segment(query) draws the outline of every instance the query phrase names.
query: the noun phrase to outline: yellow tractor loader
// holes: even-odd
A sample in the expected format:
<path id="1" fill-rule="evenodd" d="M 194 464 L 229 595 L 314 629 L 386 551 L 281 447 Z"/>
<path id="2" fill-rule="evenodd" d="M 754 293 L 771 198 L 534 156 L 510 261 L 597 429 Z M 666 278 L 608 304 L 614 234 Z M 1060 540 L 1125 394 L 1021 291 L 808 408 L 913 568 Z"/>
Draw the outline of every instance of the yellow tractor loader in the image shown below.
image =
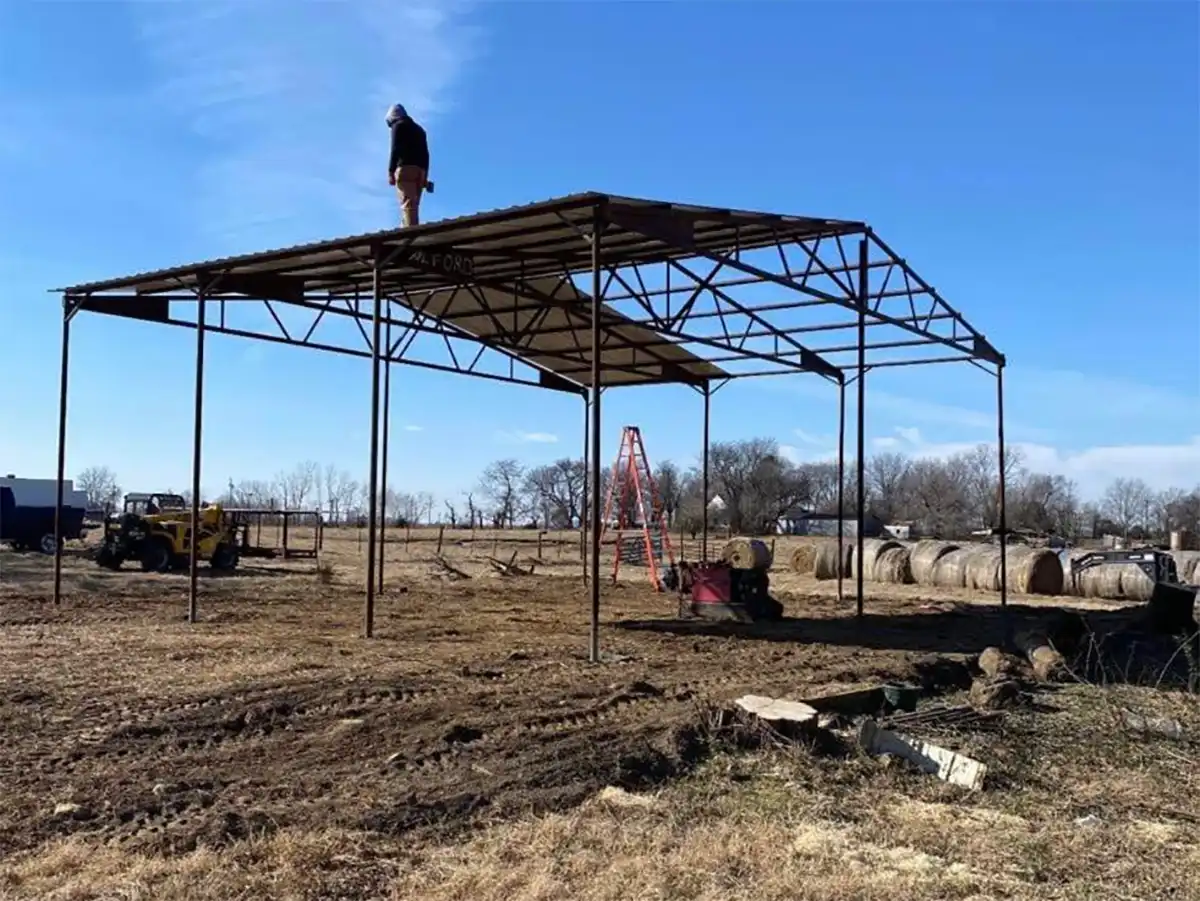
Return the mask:
<path id="1" fill-rule="evenodd" d="M 103 541 L 96 556 L 97 564 L 116 571 L 128 560 L 138 560 L 143 571 L 163 573 L 188 567 L 191 546 L 191 509 L 180 495 L 162 494 L 139 494 L 126 495 L 124 512 L 112 515 L 106 520 Z M 220 505 L 210 504 L 200 510 L 197 555 L 215 570 L 232 571 L 237 567 L 239 558 L 236 527 Z"/>

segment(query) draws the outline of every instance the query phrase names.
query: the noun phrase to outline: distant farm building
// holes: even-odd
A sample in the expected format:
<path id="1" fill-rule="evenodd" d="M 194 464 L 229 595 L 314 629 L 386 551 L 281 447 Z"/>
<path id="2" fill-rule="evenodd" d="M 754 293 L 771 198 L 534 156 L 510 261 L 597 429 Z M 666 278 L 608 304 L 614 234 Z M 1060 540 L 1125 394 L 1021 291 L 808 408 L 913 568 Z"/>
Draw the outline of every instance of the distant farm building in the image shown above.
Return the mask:
<path id="1" fill-rule="evenodd" d="M 823 513 L 800 509 L 787 511 L 777 522 L 776 530 L 778 534 L 800 536 L 836 537 L 838 533 L 838 515 Z M 880 537 L 884 531 L 884 524 L 882 520 L 868 513 L 864 518 L 863 533 L 865 537 Z M 849 517 L 844 520 L 843 534 L 849 536 L 857 534 L 857 518 Z"/>

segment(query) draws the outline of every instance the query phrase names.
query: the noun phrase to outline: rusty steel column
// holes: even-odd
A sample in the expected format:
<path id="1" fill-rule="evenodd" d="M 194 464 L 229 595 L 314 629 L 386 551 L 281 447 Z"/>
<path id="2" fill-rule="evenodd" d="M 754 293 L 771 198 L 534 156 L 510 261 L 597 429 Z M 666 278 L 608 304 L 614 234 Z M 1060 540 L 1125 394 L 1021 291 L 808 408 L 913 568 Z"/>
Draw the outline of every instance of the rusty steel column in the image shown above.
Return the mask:
<path id="1" fill-rule="evenodd" d="M 387 322 L 385 326 L 385 347 L 387 351 L 382 362 L 383 369 L 382 436 L 380 489 L 382 504 L 382 512 L 379 531 L 378 566 L 378 592 L 382 593 L 384 589 L 384 571 L 386 548 L 386 526 L 388 479 L 388 463 L 390 424 L 390 380 L 391 364 L 389 360 L 391 345 L 391 299 L 387 298 L 385 307 Z"/>
<path id="2" fill-rule="evenodd" d="M 1004 421 L 1004 400 L 1003 373 L 1004 363 L 999 363 L 996 373 L 999 476 L 998 489 L 999 493 L 998 506 L 1000 541 L 1000 572 L 1001 606 L 1007 609 L 1008 597 L 1007 558 L 1006 471 L 1006 447 Z"/>
<path id="3" fill-rule="evenodd" d="M 55 514 L 55 549 L 53 591 L 53 601 L 56 606 L 61 603 L 61 587 L 63 544 L 61 513 L 64 501 L 65 457 L 69 363 L 69 351 L 70 321 L 73 314 L 70 302 L 64 296 L 61 344 L 57 463 L 57 502 Z"/>
<path id="4" fill-rule="evenodd" d="M 368 485 L 368 535 L 366 593 L 363 615 L 363 635 L 368 639 L 374 635 L 375 594 L 376 524 L 378 509 L 379 465 L 380 373 L 381 314 L 382 292 L 380 265 L 377 251 L 373 264 L 373 316 L 370 451 Z"/>
<path id="5" fill-rule="evenodd" d="M 197 293 L 196 357 L 195 366 L 193 440 L 191 519 L 191 529 L 189 553 L 189 574 L 188 623 L 198 622 L 198 591 L 201 473 L 203 425 L 203 394 L 205 353 L 206 285 L 201 284 Z"/>
<path id="6" fill-rule="evenodd" d="M 589 531 L 588 521 L 590 481 L 589 462 L 590 454 L 589 449 L 590 415 L 591 409 L 588 397 L 585 393 L 584 401 L 583 462 L 583 475 L 584 481 L 579 519 L 581 564 L 584 583 L 588 582 L 588 553 L 587 548 Z"/>
<path id="7" fill-rule="evenodd" d="M 857 487 L 857 518 L 855 559 L 854 563 L 856 582 L 856 616 L 862 618 L 864 611 L 864 569 L 862 565 L 864 550 L 865 504 L 866 499 L 865 484 L 865 373 L 866 311 L 868 306 L 869 246 L 865 236 L 859 243 L 857 357 L 858 378 L 857 387 L 857 458 L 856 465 Z"/>
<path id="8" fill-rule="evenodd" d="M 838 479 L 837 490 L 838 539 L 837 596 L 839 603 L 844 600 L 844 574 L 842 570 L 842 562 L 845 558 L 844 529 L 844 502 L 845 406 L 845 385 L 844 380 L 839 385 L 838 453 L 837 468 Z"/>
<path id="9" fill-rule="evenodd" d="M 709 488 L 710 466 L 709 458 L 710 440 L 710 410 L 711 396 L 710 383 L 706 380 L 703 389 L 703 424 L 702 439 L 703 443 L 702 454 L 702 530 L 701 561 L 706 562 L 708 558 L 709 510 Z"/>
<path id="10" fill-rule="evenodd" d="M 590 507 L 590 600 L 591 604 L 590 625 L 589 660 L 594 663 L 600 662 L 599 618 L 600 614 L 600 547 L 602 506 L 598 495 L 601 484 L 600 458 L 601 454 L 601 393 L 602 375 L 601 354 L 602 350 L 600 325 L 602 305 L 601 260 L 601 235 L 605 225 L 604 214 L 598 205 L 594 212 L 592 226 L 591 257 L 592 278 L 591 371 L 591 421 L 590 425 L 591 453 L 590 465 L 592 497 Z"/>

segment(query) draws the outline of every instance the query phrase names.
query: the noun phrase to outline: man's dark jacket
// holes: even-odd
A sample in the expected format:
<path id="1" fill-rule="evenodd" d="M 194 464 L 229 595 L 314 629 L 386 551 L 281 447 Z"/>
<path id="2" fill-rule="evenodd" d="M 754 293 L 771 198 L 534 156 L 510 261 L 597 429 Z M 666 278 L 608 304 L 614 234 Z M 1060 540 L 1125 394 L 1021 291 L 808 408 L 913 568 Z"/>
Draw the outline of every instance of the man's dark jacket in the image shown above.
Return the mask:
<path id="1" fill-rule="evenodd" d="M 425 130 L 410 118 L 405 117 L 391 125 L 391 145 L 388 172 L 393 174 L 399 166 L 416 166 L 429 170 L 429 152 Z"/>

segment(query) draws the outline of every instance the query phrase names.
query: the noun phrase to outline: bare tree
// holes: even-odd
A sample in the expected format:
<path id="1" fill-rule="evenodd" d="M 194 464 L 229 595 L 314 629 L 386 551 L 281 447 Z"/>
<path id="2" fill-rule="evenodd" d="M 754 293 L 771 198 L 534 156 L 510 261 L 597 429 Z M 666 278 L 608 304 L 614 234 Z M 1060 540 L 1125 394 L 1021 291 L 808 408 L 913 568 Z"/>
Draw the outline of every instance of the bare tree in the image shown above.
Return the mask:
<path id="1" fill-rule="evenodd" d="M 903 516 L 918 522 L 920 530 L 925 534 L 947 537 L 958 537 L 969 531 L 973 519 L 960 472 L 942 460 L 920 459 L 911 462 L 905 475 L 904 492 L 906 499 Z"/>
<path id="2" fill-rule="evenodd" d="M 115 473 L 108 466 L 92 466 L 79 473 L 75 480 L 77 490 L 86 493 L 89 507 L 110 509 L 115 508 L 120 502 L 122 491 Z"/>
<path id="3" fill-rule="evenodd" d="M 799 465 L 797 469 L 804 474 L 809 486 L 810 496 L 807 503 L 813 510 L 826 513 L 837 513 L 838 485 L 838 474 L 836 462 L 807 462 Z M 847 493 L 843 500 L 850 504 L 851 495 Z"/>
<path id="4" fill-rule="evenodd" d="M 298 464 L 289 472 L 282 472 L 276 476 L 276 481 L 279 487 L 280 498 L 284 506 L 289 509 L 302 509 L 319 482 L 320 468 L 316 462 L 306 461 Z"/>
<path id="5" fill-rule="evenodd" d="M 322 477 L 324 501 L 327 509 L 329 520 L 336 522 L 341 521 L 354 505 L 354 496 L 357 491 L 357 484 L 349 473 L 343 470 L 339 470 L 331 464 L 326 466 Z"/>
<path id="6" fill-rule="evenodd" d="M 517 460 L 509 458 L 493 462 L 484 470 L 479 490 L 492 502 L 492 522 L 498 527 L 513 527 L 516 520 L 526 512 L 523 508 L 521 492 L 525 470 Z"/>
<path id="7" fill-rule="evenodd" d="M 1122 478 L 1115 479 L 1110 485 L 1103 497 L 1101 508 L 1104 514 L 1121 530 L 1123 537 L 1128 538 L 1132 530 L 1143 521 L 1152 492 L 1143 480 L 1136 478 Z"/>
<path id="8" fill-rule="evenodd" d="M 428 523 L 432 523 L 434 502 L 434 498 L 431 492 L 425 491 L 419 491 L 414 496 L 414 501 L 416 509 L 416 517 L 415 522 L 419 522 L 423 520 Z"/>
<path id="9" fill-rule="evenodd" d="M 1187 494 L 1181 492 L 1169 503 L 1167 512 L 1171 528 L 1191 531 L 1194 534 L 1200 533 L 1200 485 Z"/>
<path id="10" fill-rule="evenodd" d="M 761 532 L 772 529 L 784 512 L 811 499 L 811 486 L 803 470 L 789 463 L 780 456 L 778 444 L 770 439 L 750 439 L 736 442 L 721 442 L 711 445 L 709 457 L 713 486 L 725 502 L 730 528 L 740 532 Z"/>
<path id="11" fill-rule="evenodd" d="M 1076 534 L 1079 507 L 1074 484 L 1063 476 L 1037 473 L 1028 473 L 1016 481 L 1008 492 L 1007 519 L 1009 527 L 1024 528 L 1067 536 Z"/>
<path id="12" fill-rule="evenodd" d="M 662 461 L 656 468 L 654 474 L 655 485 L 663 511 L 668 522 L 674 522 L 682 500 L 683 480 L 678 466 L 670 461 Z"/>
<path id="13" fill-rule="evenodd" d="M 563 458 L 553 463 L 537 467 L 526 473 L 522 489 L 531 511 L 546 528 L 568 528 L 574 525 L 579 516 L 586 477 L 582 460 Z"/>
<path id="14" fill-rule="evenodd" d="M 890 522 L 903 518 L 905 482 L 909 474 L 910 460 L 899 453 L 884 453 L 865 460 L 864 476 L 872 512 L 886 522 Z"/>
<path id="15" fill-rule="evenodd" d="M 448 521 L 448 524 L 452 529 L 457 527 L 457 510 L 454 504 L 453 505 L 449 499 L 444 500 L 444 504 Z"/>

